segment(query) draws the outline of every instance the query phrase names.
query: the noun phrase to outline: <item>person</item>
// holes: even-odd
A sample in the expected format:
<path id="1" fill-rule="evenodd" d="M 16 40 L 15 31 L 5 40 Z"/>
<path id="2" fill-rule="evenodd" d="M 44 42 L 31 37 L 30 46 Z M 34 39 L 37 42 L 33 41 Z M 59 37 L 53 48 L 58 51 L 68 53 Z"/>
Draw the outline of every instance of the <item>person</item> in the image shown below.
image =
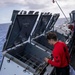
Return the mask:
<path id="1" fill-rule="evenodd" d="M 52 52 L 53 59 L 52 60 L 46 57 L 45 59 L 45 63 L 46 61 L 49 65 L 50 64 L 55 67 L 56 71 L 56 75 L 69 75 L 69 66 L 70 60 L 70 56 L 67 45 L 63 42 L 62 41 L 58 41 L 57 36 L 55 33 L 51 32 L 50 31 L 47 35 L 47 37 L 48 43 L 54 46 L 54 48 Z"/>

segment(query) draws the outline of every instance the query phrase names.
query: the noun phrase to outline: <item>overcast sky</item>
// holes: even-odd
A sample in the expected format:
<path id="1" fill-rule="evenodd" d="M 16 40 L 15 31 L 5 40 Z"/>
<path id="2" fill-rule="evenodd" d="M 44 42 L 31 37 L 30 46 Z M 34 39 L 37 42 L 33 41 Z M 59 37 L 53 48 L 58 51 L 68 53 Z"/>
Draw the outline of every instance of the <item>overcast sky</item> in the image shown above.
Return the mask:
<path id="1" fill-rule="evenodd" d="M 10 22 L 11 17 L 12 13 L 12 12 L 14 9 L 17 10 L 23 10 L 21 9 L 28 10 L 34 10 L 43 11 L 47 11 L 45 12 L 50 11 L 52 13 L 60 13 L 61 17 L 65 17 L 63 15 L 56 4 L 55 2 L 53 5 L 52 0 L 0 0 L 0 23 L 5 23 Z M 75 9 L 75 0 L 57 0 L 57 1 L 63 10 L 67 17 L 69 17 L 69 13 L 73 10 Z"/>

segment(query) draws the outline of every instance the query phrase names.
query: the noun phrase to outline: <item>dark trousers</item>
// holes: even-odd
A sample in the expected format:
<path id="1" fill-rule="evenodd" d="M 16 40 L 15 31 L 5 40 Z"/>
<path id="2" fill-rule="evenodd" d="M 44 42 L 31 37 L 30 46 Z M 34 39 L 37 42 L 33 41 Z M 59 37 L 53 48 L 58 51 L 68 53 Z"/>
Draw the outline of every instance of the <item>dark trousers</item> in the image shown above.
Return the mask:
<path id="1" fill-rule="evenodd" d="M 70 69 L 68 65 L 67 67 L 61 68 L 55 68 L 56 70 L 56 75 L 70 75 L 69 71 Z"/>

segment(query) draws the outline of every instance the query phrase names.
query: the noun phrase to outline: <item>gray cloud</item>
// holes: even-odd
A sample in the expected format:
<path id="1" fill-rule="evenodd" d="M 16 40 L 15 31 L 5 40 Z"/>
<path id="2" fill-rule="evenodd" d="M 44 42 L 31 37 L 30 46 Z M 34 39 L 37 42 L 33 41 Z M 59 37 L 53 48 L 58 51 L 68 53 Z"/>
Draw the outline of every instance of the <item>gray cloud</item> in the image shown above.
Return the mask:
<path id="1" fill-rule="evenodd" d="M 29 3 L 24 6 L 26 6 L 30 9 L 36 9 L 34 10 L 38 9 L 47 8 L 49 6 L 42 4 L 33 3 Z"/>
<path id="2" fill-rule="evenodd" d="M 24 9 L 24 10 L 39 10 L 39 11 L 45 11 L 45 12 L 50 11 L 51 13 L 60 13 L 61 17 L 65 17 L 63 15 L 59 9 L 56 3 L 52 3 L 52 0 L 0 0 L 0 8 L 9 9 L 13 10 L 13 9 Z M 57 1 L 61 7 L 66 15 L 67 16 L 69 17 L 69 14 L 72 10 L 74 10 L 75 8 L 74 7 L 75 7 L 75 0 L 57 0 Z M 7 19 L 8 17 L 4 17 L 4 21 L 9 19 Z M 5 12 L 9 13 L 8 11 L 5 11 Z M 12 13 L 10 12 L 10 13 Z M 10 15 L 11 16 L 11 15 Z"/>
<path id="3" fill-rule="evenodd" d="M 52 8 L 56 8 L 57 6 L 52 3 L 52 0 L 13 0 L 15 1 L 11 0 L 0 0 L 0 7 L 4 6 L 8 6 L 11 5 L 11 6 L 15 5 L 19 5 L 23 6 L 24 9 L 24 6 L 30 9 L 39 9 L 43 10 L 41 9 Z M 74 0 L 57 0 L 61 7 L 63 8 L 67 7 L 74 6 L 75 4 Z"/>
<path id="4" fill-rule="evenodd" d="M 48 1 L 48 0 L 47 1 L 45 0 L 40 1 L 36 0 L 37 1 L 33 0 L 28 1 L 30 0 L 14 0 L 16 1 L 10 0 L 1 0 L 0 3 L 0 7 L 12 6 L 17 5 L 18 5 L 29 8 L 30 9 L 38 9 L 47 8 L 48 6 L 47 7 Z M 46 4 L 45 5 L 45 3 L 46 3 Z"/>

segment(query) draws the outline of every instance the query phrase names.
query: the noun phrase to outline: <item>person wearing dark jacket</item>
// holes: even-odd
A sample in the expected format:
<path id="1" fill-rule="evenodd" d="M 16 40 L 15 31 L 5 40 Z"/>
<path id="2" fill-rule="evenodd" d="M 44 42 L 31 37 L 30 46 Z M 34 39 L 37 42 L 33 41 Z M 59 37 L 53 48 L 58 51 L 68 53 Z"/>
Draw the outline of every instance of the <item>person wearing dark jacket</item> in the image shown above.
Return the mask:
<path id="1" fill-rule="evenodd" d="M 53 59 L 54 60 L 48 59 L 46 56 L 45 61 L 55 67 L 56 71 L 56 75 L 69 75 L 69 66 L 70 60 L 70 56 L 67 45 L 63 42 L 62 41 L 58 41 L 57 36 L 55 33 L 51 32 L 50 31 L 47 35 L 48 43 L 54 46 L 53 53 L 52 51 Z"/>

